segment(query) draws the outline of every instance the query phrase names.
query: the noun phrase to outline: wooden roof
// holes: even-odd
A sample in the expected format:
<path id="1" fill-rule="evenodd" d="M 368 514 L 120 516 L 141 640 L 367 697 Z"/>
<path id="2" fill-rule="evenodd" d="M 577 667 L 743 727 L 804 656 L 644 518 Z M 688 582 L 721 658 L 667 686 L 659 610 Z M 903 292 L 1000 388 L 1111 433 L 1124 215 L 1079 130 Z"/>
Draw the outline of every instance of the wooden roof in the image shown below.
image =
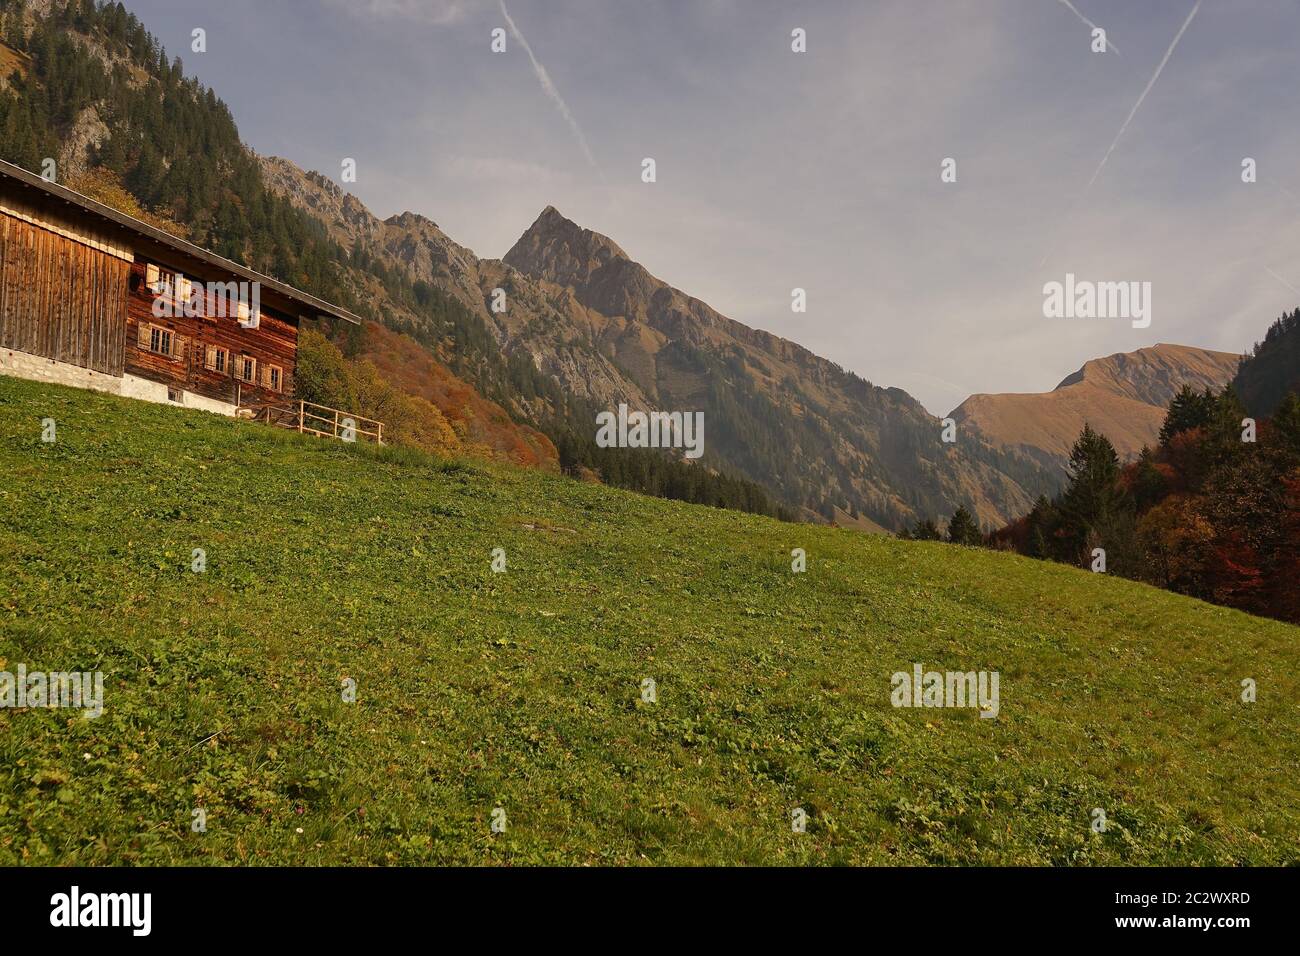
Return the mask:
<path id="1" fill-rule="evenodd" d="M 99 227 L 98 233 L 106 227 L 121 234 L 123 239 L 141 258 L 166 261 L 178 257 L 199 267 L 192 270 L 196 277 L 205 278 L 204 273 L 216 272 L 259 283 L 263 302 L 280 311 L 303 318 L 327 317 L 339 319 L 360 325 L 363 319 L 350 312 L 272 278 L 256 272 L 60 185 L 7 162 L 0 161 L 0 186 L 10 187 L 30 204 L 43 205 L 54 213 L 81 219 Z"/>

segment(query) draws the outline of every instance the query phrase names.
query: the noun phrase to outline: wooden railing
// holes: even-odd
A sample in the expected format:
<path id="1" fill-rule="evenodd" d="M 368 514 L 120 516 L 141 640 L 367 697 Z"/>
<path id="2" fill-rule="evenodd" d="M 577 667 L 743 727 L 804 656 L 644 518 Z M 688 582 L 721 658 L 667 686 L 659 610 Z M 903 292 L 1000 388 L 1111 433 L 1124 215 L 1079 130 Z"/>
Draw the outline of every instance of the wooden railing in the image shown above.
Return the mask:
<path id="1" fill-rule="evenodd" d="M 242 410 L 252 411 L 252 420 L 320 437 L 329 437 L 346 441 L 368 440 L 382 445 L 383 423 L 346 411 L 300 400 L 244 406 Z"/>

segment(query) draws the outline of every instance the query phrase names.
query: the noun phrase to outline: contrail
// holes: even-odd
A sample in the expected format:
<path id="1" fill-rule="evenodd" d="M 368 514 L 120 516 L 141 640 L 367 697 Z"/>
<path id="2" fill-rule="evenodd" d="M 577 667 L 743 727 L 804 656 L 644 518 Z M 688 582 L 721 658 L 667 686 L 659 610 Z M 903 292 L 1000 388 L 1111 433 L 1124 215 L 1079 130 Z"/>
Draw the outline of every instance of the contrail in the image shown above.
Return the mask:
<path id="1" fill-rule="evenodd" d="M 1300 296 L 1300 289 L 1298 289 L 1285 279 L 1270 268 L 1265 266 L 1265 271 L 1269 273 L 1272 277 L 1276 279 L 1288 288 L 1294 293 Z"/>
<path id="2" fill-rule="evenodd" d="M 1135 103 L 1097 167 L 1082 193 L 1075 201 L 1066 217 L 1067 222 L 1072 217 L 1074 209 L 1081 205 L 1146 98 L 1161 74 L 1184 33 L 1199 9 L 1202 0 L 1196 0 L 1195 4 L 1172 41 L 1155 71 Z M 1050 253 L 1050 249 L 1040 263 L 1040 268 L 1045 264 Z"/>
<path id="3" fill-rule="evenodd" d="M 1076 17 L 1094 29 L 1100 29 L 1098 26 L 1086 17 L 1068 0 L 1059 0 L 1060 3 L 1065 6 L 1074 13 Z M 1107 48 L 1114 51 L 1118 55 L 1120 52 L 1117 47 L 1110 41 L 1109 34 L 1107 34 L 1106 43 Z"/>
<path id="4" fill-rule="evenodd" d="M 1084 191 L 1085 195 L 1095 182 L 1118 143 L 1165 67 L 1181 38 L 1199 9 L 1202 0 L 1197 1 L 1172 41 L 1154 73 L 1134 105 L 1109 148 L 1106 152 Z"/>
<path id="5" fill-rule="evenodd" d="M 568 106 L 559 93 L 543 65 L 539 62 L 525 38 L 511 17 L 503 0 L 499 0 L 501 11 L 512 35 L 523 48 L 529 57 L 535 73 L 545 94 L 552 100 L 574 134 L 588 162 L 599 171 L 599 167 L 587 143 L 585 136 Z"/>

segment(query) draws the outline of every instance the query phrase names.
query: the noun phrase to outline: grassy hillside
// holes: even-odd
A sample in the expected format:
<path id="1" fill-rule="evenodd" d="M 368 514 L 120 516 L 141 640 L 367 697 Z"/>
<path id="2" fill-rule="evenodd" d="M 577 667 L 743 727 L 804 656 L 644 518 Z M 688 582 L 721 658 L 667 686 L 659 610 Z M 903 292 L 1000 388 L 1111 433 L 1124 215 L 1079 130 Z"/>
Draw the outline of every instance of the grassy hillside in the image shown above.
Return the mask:
<path id="1" fill-rule="evenodd" d="M 0 669 L 104 671 L 105 714 L 93 721 L 69 711 L 0 709 L 0 864 L 17 863 L 801 863 L 1259 864 L 1300 862 L 1300 689 L 1294 667 L 1300 630 L 1120 580 L 993 552 L 894 540 L 651 499 L 533 471 L 406 458 L 168 408 L 0 377 Z M 999 670 L 1001 715 L 982 720 L 969 710 L 891 708 L 889 675 L 919 662 L 939 670 Z M 1242 677 L 1258 681 L 1258 703 L 1239 701 Z M 808 572 L 790 573 L 793 547 L 807 549 Z M 640 682 L 657 681 L 658 703 L 641 703 Z M 58 442 L 40 442 L 43 418 L 56 419 Z M 808 832 L 792 833 L 791 810 L 808 811 Z M 192 548 L 207 550 L 207 572 L 190 571 Z M 195 807 L 207 810 L 207 833 L 190 832 Z M 490 833 L 493 808 L 505 808 L 507 831 Z M 340 699 L 343 677 L 357 681 L 357 702 Z M 1089 830 L 1095 807 L 1109 817 L 1104 835 Z M 491 572 L 492 550 L 506 549 L 507 572 Z"/>

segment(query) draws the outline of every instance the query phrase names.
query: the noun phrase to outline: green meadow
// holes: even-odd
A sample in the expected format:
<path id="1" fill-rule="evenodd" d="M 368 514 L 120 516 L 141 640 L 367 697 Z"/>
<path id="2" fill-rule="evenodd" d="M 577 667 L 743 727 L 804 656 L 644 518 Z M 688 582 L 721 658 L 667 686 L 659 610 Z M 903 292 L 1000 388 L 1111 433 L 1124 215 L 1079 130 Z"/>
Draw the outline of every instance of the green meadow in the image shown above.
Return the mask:
<path id="1" fill-rule="evenodd" d="M 210 415 L 0 377 L 0 671 L 102 671 L 104 714 L 93 720 L 74 709 L 0 707 L 0 864 L 487 864 L 1259 865 L 1300 863 L 1300 629 L 1102 575 L 988 551 L 891 539 L 658 500 L 538 472 L 318 440 Z M 999 672 L 998 717 L 967 708 L 894 708 L 890 676 L 919 664 L 934 670 Z M 807 571 L 791 572 L 794 548 L 806 550 Z M 55 420 L 56 442 L 42 442 L 42 420 Z M 1256 681 L 1257 701 L 1242 701 L 1244 678 Z M 495 548 L 505 549 L 505 572 L 492 570 Z M 206 571 L 192 571 L 195 548 L 206 553 Z"/>

